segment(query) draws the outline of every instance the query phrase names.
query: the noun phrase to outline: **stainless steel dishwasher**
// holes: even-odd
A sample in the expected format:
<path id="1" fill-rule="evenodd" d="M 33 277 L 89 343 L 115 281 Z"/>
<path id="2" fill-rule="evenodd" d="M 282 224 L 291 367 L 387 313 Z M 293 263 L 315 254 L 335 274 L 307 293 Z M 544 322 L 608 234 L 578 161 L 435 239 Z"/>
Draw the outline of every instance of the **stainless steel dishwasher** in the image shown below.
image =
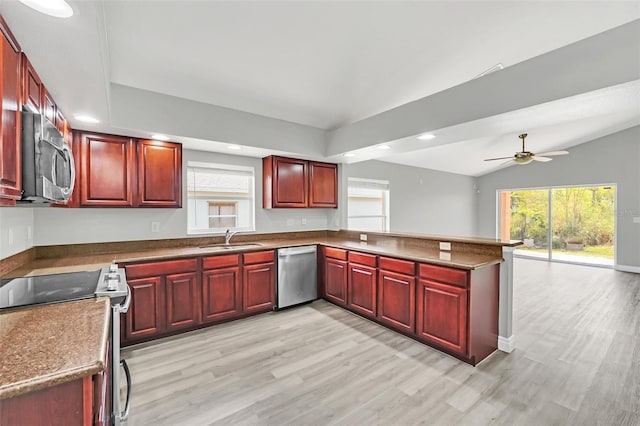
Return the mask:
<path id="1" fill-rule="evenodd" d="M 277 282 L 277 304 L 276 309 L 280 309 L 317 299 L 317 246 L 304 246 L 297 247 L 278 249 Z"/>

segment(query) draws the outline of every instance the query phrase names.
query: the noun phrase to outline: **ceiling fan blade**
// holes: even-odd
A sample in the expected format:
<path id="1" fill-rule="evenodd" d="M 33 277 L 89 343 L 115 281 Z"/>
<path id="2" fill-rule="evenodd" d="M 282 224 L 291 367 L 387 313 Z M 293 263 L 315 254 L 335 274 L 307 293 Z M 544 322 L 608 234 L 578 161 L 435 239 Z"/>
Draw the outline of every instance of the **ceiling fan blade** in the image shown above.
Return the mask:
<path id="1" fill-rule="evenodd" d="M 545 152 L 537 154 L 535 155 L 538 156 L 551 156 L 566 155 L 570 153 L 567 151 L 551 151 L 549 152 Z"/>
<path id="2" fill-rule="evenodd" d="M 509 157 L 504 157 L 496 158 L 486 159 L 483 161 L 492 161 L 499 160 L 512 159 L 513 157 L 511 156 Z"/>
<path id="3" fill-rule="evenodd" d="M 531 158 L 535 161 L 543 162 L 547 162 L 552 160 L 552 158 L 545 157 L 543 156 L 536 155 Z"/>

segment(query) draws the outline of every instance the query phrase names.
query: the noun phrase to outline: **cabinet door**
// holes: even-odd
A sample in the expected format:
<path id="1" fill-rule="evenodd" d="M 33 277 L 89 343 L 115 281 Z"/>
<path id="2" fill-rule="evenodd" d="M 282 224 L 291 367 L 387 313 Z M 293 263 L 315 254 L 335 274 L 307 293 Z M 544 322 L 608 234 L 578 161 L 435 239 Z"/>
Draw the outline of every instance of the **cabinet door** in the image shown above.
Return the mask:
<path id="1" fill-rule="evenodd" d="M 202 316 L 203 322 L 213 322 L 235 317 L 242 313 L 242 288 L 240 278 L 240 267 L 231 267 L 205 271 L 202 274 Z"/>
<path id="2" fill-rule="evenodd" d="M 467 348 L 468 296 L 465 289 L 420 278 L 418 288 L 417 329 L 417 337 L 466 356 Z"/>
<path id="3" fill-rule="evenodd" d="M 279 157 L 273 157 L 273 173 L 274 177 L 273 186 L 273 207 L 290 207 L 294 208 L 303 207 L 307 207 L 308 203 L 307 197 L 308 179 L 308 161 L 289 158 Z"/>
<path id="4" fill-rule="evenodd" d="M 337 208 L 338 202 L 338 188 L 337 184 L 338 180 L 337 169 L 337 164 L 314 162 L 309 162 L 309 207 Z"/>
<path id="5" fill-rule="evenodd" d="M 152 336 L 160 333 L 165 330 L 164 321 L 165 317 L 164 300 L 164 287 L 162 277 L 154 277 L 142 278 L 128 281 L 131 290 L 132 300 L 130 308 L 126 315 L 125 336 L 127 340 L 133 340 L 144 337 Z"/>
<path id="6" fill-rule="evenodd" d="M 42 111 L 41 112 L 46 119 L 55 125 L 56 123 L 56 116 L 57 112 L 56 108 L 56 104 L 44 85 L 41 85 L 41 94 L 42 98 L 41 101 L 41 105 Z"/>
<path id="7" fill-rule="evenodd" d="M 376 307 L 377 303 L 376 292 L 376 286 L 377 282 L 376 275 L 376 268 L 355 264 L 349 263 L 348 270 L 348 307 L 353 310 L 365 316 L 372 317 L 376 317 Z"/>
<path id="8" fill-rule="evenodd" d="M 166 326 L 167 330 L 179 329 L 196 325 L 199 323 L 199 291 L 197 283 L 197 272 L 186 273 L 167 275 L 165 279 L 166 287 Z"/>
<path id="9" fill-rule="evenodd" d="M 21 56 L 22 64 L 22 105 L 32 112 L 37 113 L 42 113 L 42 83 L 38 75 L 25 54 L 23 52 Z"/>
<path id="10" fill-rule="evenodd" d="M 80 168 L 81 172 L 80 206 L 107 207 L 132 207 L 134 203 L 133 194 L 135 174 L 135 152 L 133 139 L 107 135 L 89 134 L 83 133 L 81 137 L 80 152 Z"/>
<path id="11" fill-rule="evenodd" d="M 275 270 L 274 263 L 248 265 L 243 267 L 243 312 L 265 311 L 271 309 L 275 303 Z"/>
<path id="12" fill-rule="evenodd" d="M 0 205 L 14 205 L 16 200 L 21 197 L 21 144 L 20 81 L 20 55 L 4 34 L 0 34 L 0 68 L 1 72 L 0 91 L 2 98 L 2 113 L 0 117 Z"/>
<path id="13" fill-rule="evenodd" d="M 378 319 L 390 327 L 411 333 L 415 332 L 415 313 L 416 309 L 415 300 L 415 277 L 388 271 L 380 270 L 379 275 L 379 286 Z"/>
<path id="14" fill-rule="evenodd" d="M 138 174 L 137 205 L 141 207 L 169 207 L 180 208 L 182 204 L 182 146 L 176 143 L 162 142 L 141 139 L 138 143 Z"/>
<path id="15" fill-rule="evenodd" d="M 347 304 L 347 262 L 330 258 L 326 258 L 324 266 L 324 295 L 326 299 L 332 302 L 343 306 Z"/>

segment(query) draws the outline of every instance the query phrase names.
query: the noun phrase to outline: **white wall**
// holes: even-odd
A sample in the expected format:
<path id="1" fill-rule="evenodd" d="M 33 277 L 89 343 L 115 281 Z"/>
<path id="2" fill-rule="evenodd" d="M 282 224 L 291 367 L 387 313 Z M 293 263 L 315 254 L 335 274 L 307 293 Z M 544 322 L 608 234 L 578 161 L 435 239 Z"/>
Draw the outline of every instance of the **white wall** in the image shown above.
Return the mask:
<path id="1" fill-rule="evenodd" d="M 475 218 L 476 200 L 473 177 L 372 160 L 364 162 L 342 166 L 341 186 L 346 189 L 348 177 L 366 178 L 390 181 L 390 232 L 400 232 L 462 236 L 475 236 Z M 347 210 L 346 191 L 342 193 L 340 222 L 346 225 Z"/>
<path id="2" fill-rule="evenodd" d="M 640 268 L 640 223 L 633 223 L 633 217 L 640 217 L 640 125 L 632 128 L 585 143 L 569 149 L 570 155 L 555 158 L 551 163 L 534 163 L 524 166 L 512 166 L 478 178 L 477 183 L 480 193 L 478 199 L 478 217 L 477 228 L 479 235 L 496 238 L 497 190 L 507 189 L 570 185 L 617 184 L 617 261 L 618 265 Z"/>
<path id="3" fill-rule="evenodd" d="M 34 209 L 35 234 L 34 245 L 45 245 L 155 239 L 187 237 L 187 210 L 186 191 L 183 191 L 183 209 L 115 209 L 97 208 L 67 209 L 45 208 Z M 328 228 L 327 216 L 335 214 L 329 209 L 277 209 L 267 210 L 262 208 L 262 159 L 197 151 L 185 150 L 183 154 L 183 182 L 186 182 L 186 161 L 210 162 L 254 167 L 256 179 L 256 232 L 261 233 L 314 230 L 323 230 Z M 160 233 L 151 233 L 151 221 L 160 221 Z M 301 224 L 306 218 L 306 225 Z"/>
<path id="4" fill-rule="evenodd" d="M 0 210 L 0 260 L 30 248 L 34 245 L 33 243 L 34 217 L 33 208 L 19 207 L 2 207 Z"/>

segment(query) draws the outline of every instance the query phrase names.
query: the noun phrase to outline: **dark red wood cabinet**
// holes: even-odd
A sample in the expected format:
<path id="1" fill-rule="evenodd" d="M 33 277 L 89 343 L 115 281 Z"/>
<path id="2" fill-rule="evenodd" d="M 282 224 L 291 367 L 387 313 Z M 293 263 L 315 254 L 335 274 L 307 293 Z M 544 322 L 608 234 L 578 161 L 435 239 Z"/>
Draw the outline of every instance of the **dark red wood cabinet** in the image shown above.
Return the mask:
<path id="1" fill-rule="evenodd" d="M 275 156 L 263 157 L 263 208 L 302 208 L 313 207 L 336 208 L 338 195 L 337 188 L 337 164 L 314 162 L 299 159 Z"/>
<path id="2" fill-rule="evenodd" d="M 161 276 L 150 277 L 134 279 L 128 279 L 128 283 L 130 287 L 132 300 L 130 308 L 126 315 L 125 332 L 124 340 L 128 341 L 161 334 L 165 329 L 165 291 L 163 277 Z"/>
<path id="3" fill-rule="evenodd" d="M 308 206 L 322 208 L 336 208 L 338 204 L 338 176 L 336 164 L 309 161 L 309 199 Z"/>
<path id="4" fill-rule="evenodd" d="M 239 263 L 239 254 L 234 255 L 214 256 L 203 258 L 202 287 L 202 321 L 205 323 L 211 323 L 241 316 L 243 307 L 242 300 L 242 292 L 241 273 Z"/>
<path id="5" fill-rule="evenodd" d="M 166 326 L 167 330 L 179 329 L 196 325 L 199 323 L 199 312 L 200 292 L 196 272 L 187 272 L 189 273 L 173 274 L 165 276 L 166 294 Z"/>
<path id="6" fill-rule="evenodd" d="M 364 316 L 375 318 L 377 314 L 377 256 L 356 252 L 348 251 L 348 258 L 347 302 L 348 308 Z"/>
<path id="7" fill-rule="evenodd" d="M 347 304 L 347 261 L 330 258 L 326 258 L 324 265 L 324 297 L 328 300 L 339 305 L 344 306 Z"/>
<path id="8" fill-rule="evenodd" d="M 43 97 L 42 88 L 42 81 L 26 56 L 23 52 L 21 55 L 22 67 L 22 105 L 30 111 L 36 113 L 42 113 L 42 101 Z"/>
<path id="9" fill-rule="evenodd" d="M 41 85 L 41 97 L 42 95 L 41 104 L 42 112 L 43 116 L 53 124 L 56 125 L 57 108 L 56 104 L 51 95 L 48 91 L 44 85 Z"/>
<path id="10" fill-rule="evenodd" d="M 108 135 L 88 133 L 81 133 L 79 138 L 80 146 L 80 156 L 78 160 L 80 164 L 80 207 L 134 207 L 134 191 L 136 175 L 136 156 L 134 140 L 130 138 Z"/>
<path id="11" fill-rule="evenodd" d="M 15 201 L 21 197 L 21 114 L 20 110 L 21 102 L 21 61 L 20 48 L 3 19 L 0 17 L 0 59 L 0 69 L 1 73 L 0 90 L 2 101 L 2 112 L 0 116 L 0 205 L 15 205 Z"/>
<path id="12" fill-rule="evenodd" d="M 418 338 L 448 349 L 462 355 L 467 355 L 467 338 L 468 304 L 467 289 L 420 278 L 418 287 L 417 324 L 417 334 Z"/>
<path id="13" fill-rule="evenodd" d="M 404 332 L 411 333 L 415 332 L 415 289 L 416 277 L 384 270 L 380 270 L 378 282 L 378 317 L 379 321 L 392 328 L 398 329 Z"/>
<path id="14" fill-rule="evenodd" d="M 275 304 L 275 275 L 274 250 L 261 252 L 249 253 L 243 254 L 243 313 L 267 311 L 273 308 Z"/>
<path id="15" fill-rule="evenodd" d="M 180 208 L 182 204 L 182 150 L 180 144 L 168 142 L 161 142 L 150 140 L 138 140 L 137 145 L 137 190 L 136 205 L 140 207 L 161 207 Z"/>

